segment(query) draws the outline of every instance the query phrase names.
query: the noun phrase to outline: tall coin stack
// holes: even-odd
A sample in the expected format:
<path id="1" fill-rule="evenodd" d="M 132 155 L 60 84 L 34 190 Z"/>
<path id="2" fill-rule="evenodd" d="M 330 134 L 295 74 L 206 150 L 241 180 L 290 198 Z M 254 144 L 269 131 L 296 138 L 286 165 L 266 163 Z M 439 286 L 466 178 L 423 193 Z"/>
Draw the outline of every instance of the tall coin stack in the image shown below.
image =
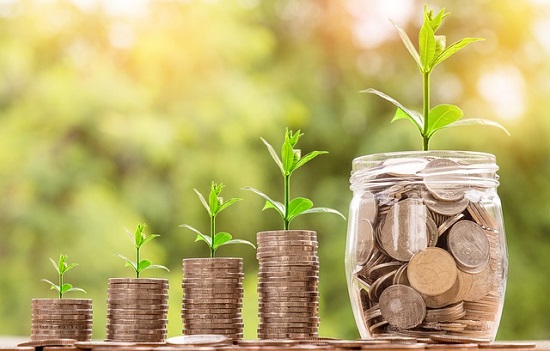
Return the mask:
<path id="1" fill-rule="evenodd" d="M 319 263 L 317 252 L 318 245 L 315 231 L 277 231 L 261 232 L 257 235 L 259 268 L 258 279 L 259 307 L 258 339 L 305 339 L 318 337 L 318 329 L 319 325 L 318 308 L 319 295 L 318 291 L 319 269 Z"/>
<path id="2" fill-rule="evenodd" d="M 92 334 L 92 299 L 32 299 L 32 325 L 31 340 L 57 339 L 61 338 L 65 339 L 74 339 L 80 341 L 90 341 Z"/>
<path id="3" fill-rule="evenodd" d="M 163 342 L 166 337 L 166 333 L 168 305 L 168 281 L 164 279 L 138 278 L 110 278 L 108 285 L 108 303 L 106 337 L 106 341 L 141 342 Z"/>
<path id="4" fill-rule="evenodd" d="M 240 340 L 243 336 L 242 303 L 243 295 L 242 281 L 244 277 L 242 258 L 197 258 L 195 259 L 184 259 L 182 263 L 183 269 L 183 278 L 182 283 L 183 293 L 182 310 L 183 334 L 187 335 L 206 334 L 219 334 L 224 335 L 234 340 Z"/>

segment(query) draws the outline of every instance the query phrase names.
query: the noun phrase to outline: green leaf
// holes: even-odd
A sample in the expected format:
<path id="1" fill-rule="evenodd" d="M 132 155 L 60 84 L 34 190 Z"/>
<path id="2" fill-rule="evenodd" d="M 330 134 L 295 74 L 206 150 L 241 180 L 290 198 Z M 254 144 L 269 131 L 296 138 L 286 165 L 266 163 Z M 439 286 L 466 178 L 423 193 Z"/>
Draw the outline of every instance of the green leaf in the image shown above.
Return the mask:
<path id="1" fill-rule="evenodd" d="M 288 218 L 289 222 L 294 218 L 299 215 L 311 208 L 313 207 L 313 202 L 310 200 L 306 198 L 300 197 L 298 197 L 290 201 L 288 211 Z"/>
<path id="2" fill-rule="evenodd" d="M 63 294 L 69 291 L 74 288 L 73 287 L 72 284 L 66 283 L 64 283 L 61 288 L 60 291 L 61 294 Z"/>
<path id="3" fill-rule="evenodd" d="M 214 250 L 223 245 L 227 242 L 231 240 L 232 238 L 231 234 L 230 234 L 226 232 L 220 232 L 214 235 L 214 242 L 212 248 Z"/>
<path id="4" fill-rule="evenodd" d="M 225 186 L 224 185 L 223 183 L 217 184 L 216 183 L 212 181 L 211 186 L 211 190 L 209 194 L 209 200 L 210 216 L 216 216 L 216 215 L 221 204 L 222 203 L 222 199 L 220 197 L 221 192 Z"/>
<path id="5" fill-rule="evenodd" d="M 454 43 L 449 46 L 438 55 L 435 59 L 432 65 L 432 69 L 434 67 L 448 58 L 458 51 L 465 47 L 469 44 L 473 42 L 482 41 L 486 40 L 482 38 L 464 38 Z"/>
<path id="6" fill-rule="evenodd" d="M 184 225 L 180 225 L 180 227 L 186 228 L 192 231 L 197 234 L 195 241 L 196 242 L 201 240 L 207 243 L 207 244 L 211 249 L 212 245 L 212 241 L 210 237 L 210 236 L 204 234 L 195 228 L 186 224 L 182 224 Z"/>
<path id="7" fill-rule="evenodd" d="M 410 110 L 406 108 L 401 104 L 397 101 L 391 97 L 375 89 L 370 88 L 365 90 L 361 91 L 361 93 L 369 93 L 377 95 L 390 102 L 400 109 L 406 114 L 408 119 L 415 124 L 418 129 L 422 132 L 424 123 L 422 115 L 414 110 Z M 397 120 L 396 119 L 395 115 L 393 120 Z M 401 118 L 396 118 L 399 119 Z"/>
<path id="8" fill-rule="evenodd" d="M 146 259 L 141 259 L 138 265 L 137 271 L 138 273 L 145 269 L 146 269 L 152 265 L 152 262 L 150 260 Z"/>
<path id="9" fill-rule="evenodd" d="M 435 36 L 436 48 L 435 53 L 435 57 L 437 57 L 445 50 L 446 46 L 446 36 L 442 35 L 437 35 Z"/>
<path id="10" fill-rule="evenodd" d="M 142 247 L 141 246 L 142 244 L 144 239 L 143 232 L 145 228 L 145 225 L 143 224 L 138 224 L 134 235 L 134 241 L 136 248 Z"/>
<path id="11" fill-rule="evenodd" d="M 220 246 L 234 244 L 243 244 L 251 246 L 254 248 L 256 248 L 256 246 L 249 241 L 241 239 L 232 239 L 228 241 L 218 246 Z"/>
<path id="12" fill-rule="evenodd" d="M 430 23 L 424 23 L 420 30 L 419 35 L 419 46 L 421 65 L 423 72 L 430 72 L 433 67 L 433 62 L 435 57 L 436 47 L 436 41 L 434 36 L 434 32 L 429 24 Z"/>
<path id="13" fill-rule="evenodd" d="M 284 142 L 282 148 L 281 152 L 282 158 L 282 163 L 283 167 L 284 175 L 290 175 L 292 171 L 292 169 L 296 161 L 296 154 L 292 144 L 291 143 L 290 139 L 287 137 Z"/>
<path id="14" fill-rule="evenodd" d="M 56 284 L 46 279 L 42 279 L 41 281 L 45 282 L 49 284 L 50 284 L 50 288 L 51 290 L 55 290 L 59 292 L 60 290 L 59 286 Z"/>
<path id="15" fill-rule="evenodd" d="M 441 9 L 439 13 L 434 17 L 432 17 L 433 12 L 430 9 L 429 11 L 426 4 L 424 10 L 428 16 L 427 16 L 429 20 L 429 24 L 432 29 L 434 33 L 438 30 L 442 22 L 450 13 L 445 13 L 445 8 Z"/>
<path id="16" fill-rule="evenodd" d="M 146 268 L 144 269 L 163 269 L 169 272 L 170 270 L 166 267 L 162 265 L 152 264 Z"/>
<path id="17" fill-rule="evenodd" d="M 305 164 L 310 161 L 317 156 L 322 154 L 326 154 L 329 152 L 325 151 L 313 151 L 300 158 L 295 164 L 291 171 L 292 172 L 299 168 Z"/>
<path id="18" fill-rule="evenodd" d="M 135 263 L 131 260 L 122 255 L 117 253 L 118 254 L 114 254 L 124 260 L 125 260 L 125 266 L 127 266 L 132 267 L 136 272 L 138 268 Z"/>
<path id="19" fill-rule="evenodd" d="M 343 214 L 338 211 L 334 209 L 321 207 L 315 207 L 303 212 L 302 214 L 322 213 L 329 213 L 338 215 L 344 219 L 345 221 L 346 217 Z"/>
<path id="20" fill-rule="evenodd" d="M 243 201 L 242 200 L 241 198 L 231 198 L 231 199 L 221 204 L 220 208 L 218 209 L 217 213 L 219 213 L 226 209 L 226 208 L 239 201 Z"/>
<path id="21" fill-rule="evenodd" d="M 441 104 L 433 108 L 428 114 L 429 118 L 429 123 L 427 133 L 428 138 L 432 136 L 434 132 L 451 124 L 463 117 L 463 111 L 459 108 L 457 106 L 445 104 Z"/>
<path id="22" fill-rule="evenodd" d="M 210 217 L 212 216 L 212 215 L 209 204 L 208 203 L 205 199 L 203 195 L 196 189 L 192 189 L 195 191 L 199 198 L 202 204 L 207 211 Z"/>
<path id="23" fill-rule="evenodd" d="M 391 22 L 398 31 L 399 35 L 405 46 L 409 52 L 416 62 L 419 67 L 422 67 L 422 62 L 421 64 L 420 56 L 409 37 L 408 36 L 404 30 L 397 25 L 392 21 L 390 20 Z"/>
<path id="24" fill-rule="evenodd" d="M 271 156 L 279 168 L 282 174 L 284 174 L 284 168 L 282 162 L 278 156 L 275 150 L 265 139 L 261 138 L 262 142 L 263 141 L 267 148 Z"/>
<path id="25" fill-rule="evenodd" d="M 266 200 L 266 203 L 263 209 L 264 210 L 269 208 L 273 208 L 274 209 L 280 214 L 281 218 L 284 218 L 285 209 L 283 204 L 274 200 L 273 200 L 268 196 L 260 191 L 254 188 L 248 186 L 242 189 L 247 190 L 248 190 L 253 192 L 260 196 Z"/>
<path id="26" fill-rule="evenodd" d="M 86 291 L 80 288 L 74 287 L 72 287 L 72 288 L 64 292 L 67 292 L 65 293 L 70 292 L 76 292 L 76 291 L 80 292 L 87 293 Z"/>
<path id="27" fill-rule="evenodd" d="M 49 258 L 52 264 L 56 270 L 58 274 L 60 274 L 60 270 L 58 264 L 51 258 Z"/>
<path id="28" fill-rule="evenodd" d="M 144 238 L 142 242 L 140 247 L 157 237 L 161 236 L 157 234 L 152 234 Z"/>
<path id="29" fill-rule="evenodd" d="M 484 125 L 499 128 L 509 136 L 511 135 L 510 133 L 505 127 L 498 123 L 490 120 L 475 118 L 470 118 L 466 119 L 463 119 L 455 122 L 446 126 L 445 128 L 461 126 L 482 125 Z"/>

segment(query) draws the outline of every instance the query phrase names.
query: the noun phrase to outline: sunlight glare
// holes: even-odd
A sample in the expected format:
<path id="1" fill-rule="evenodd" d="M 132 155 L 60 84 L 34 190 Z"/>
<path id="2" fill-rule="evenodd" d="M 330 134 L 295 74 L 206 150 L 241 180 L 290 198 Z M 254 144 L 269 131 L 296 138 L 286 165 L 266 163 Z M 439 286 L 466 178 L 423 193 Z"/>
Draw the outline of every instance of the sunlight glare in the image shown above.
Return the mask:
<path id="1" fill-rule="evenodd" d="M 477 88 L 479 93 L 491 104 L 496 114 L 503 119 L 511 120 L 519 118 L 524 114 L 526 105 L 525 98 L 526 86 L 524 78 L 521 72 L 515 66 L 501 66 L 489 71 L 482 76 L 478 82 Z"/>

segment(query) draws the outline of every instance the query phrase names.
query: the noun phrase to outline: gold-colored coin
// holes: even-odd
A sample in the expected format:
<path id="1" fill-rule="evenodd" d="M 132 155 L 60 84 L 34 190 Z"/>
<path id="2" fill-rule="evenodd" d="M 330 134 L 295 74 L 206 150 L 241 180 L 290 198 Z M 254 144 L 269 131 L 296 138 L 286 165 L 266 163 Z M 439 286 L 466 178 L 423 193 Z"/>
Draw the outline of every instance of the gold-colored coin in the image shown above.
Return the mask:
<path id="1" fill-rule="evenodd" d="M 407 276 L 411 285 L 415 290 L 424 295 L 433 296 L 441 295 L 451 289 L 455 283 L 457 278 L 457 269 L 455 261 L 451 255 L 446 251 L 440 248 L 435 247 L 431 247 L 419 252 L 412 257 L 407 268 Z"/>

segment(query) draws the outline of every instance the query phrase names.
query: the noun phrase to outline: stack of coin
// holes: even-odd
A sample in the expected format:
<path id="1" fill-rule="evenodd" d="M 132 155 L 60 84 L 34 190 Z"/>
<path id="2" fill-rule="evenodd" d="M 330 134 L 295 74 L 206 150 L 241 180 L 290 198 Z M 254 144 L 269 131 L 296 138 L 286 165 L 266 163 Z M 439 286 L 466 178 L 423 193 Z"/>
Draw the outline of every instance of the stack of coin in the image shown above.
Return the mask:
<path id="1" fill-rule="evenodd" d="M 106 341 L 139 342 L 163 342 L 166 337 L 166 332 L 168 305 L 168 281 L 164 279 L 138 278 L 110 278 L 108 285 L 108 303 L 106 337 Z"/>
<path id="2" fill-rule="evenodd" d="M 32 299 L 32 327 L 31 340 L 60 339 L 73 339 L 81 341 L 87 341 L 91 339 L 92 333 L 92 299 Z"/>
<path id="3" fill-rule="evenodd" d="M 223 335 L 234 340 L 240 340 L 243 336 L 242 306 L 243 292 L 242 281 L 244 277 L 242 258 L 198 258 L 194 259 L 184 259 L 182 263 L 183 271 L 182 285 L 183 291 L 182 311 L 183 331 L 184 335 L 211 334 Z"/>
<path id="4" fill-rule="evenodd" d="M 365 322 L 369 335 L 405 334 L 418 336 L 432 333 L 477 336 L 494 338 L 502 309 L 507 265 L 503 223 L 498 198 L 494 190 L 495 180 L 490 177 L 495 168 L 485 169 L 486 165 L 473 165 L 442 158 L 412 158 L 386 161 L 368 170 L 373 174 L 354 172 L 352 183 L 360 184 L 352 201 L 350 216 L 350 266 L 352 299 L 358 308 L 354 308 L 357 320 Z"/>
<path id="5" fill-rule="evenodd" d="M 319 318 L 318 314 L 319 292 L 318 294 L 319 264 L 317 253 L 318 244 L 315 231 L 277 231 L 261 232 L 257 234 L 259 268 L 258 279 L 259 307 L 258 339 L 306 339 L 318 337 Z"/>

